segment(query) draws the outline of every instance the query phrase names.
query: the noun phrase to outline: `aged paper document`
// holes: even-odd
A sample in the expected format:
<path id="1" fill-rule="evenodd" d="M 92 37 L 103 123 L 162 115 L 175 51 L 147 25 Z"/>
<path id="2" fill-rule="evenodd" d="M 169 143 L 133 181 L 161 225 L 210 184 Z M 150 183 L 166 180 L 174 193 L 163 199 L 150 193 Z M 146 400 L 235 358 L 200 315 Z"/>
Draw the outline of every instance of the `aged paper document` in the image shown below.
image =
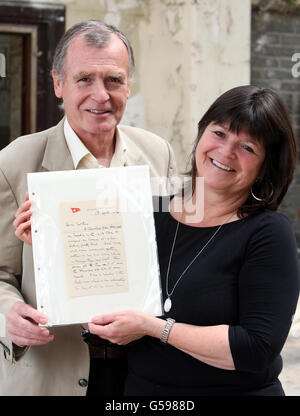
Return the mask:
<path id="1" fill-rule="evenodd" d="M 107 200 L 102 201 L 96 200 L 69 202 L 61 202 L 60 207 L 60 211 L 66 268 L 66 272 L 69 295 L 72 297 L 81 296 L 118 293 L 128 291 L 128 281 L 122 215 L 118 210 L 118 203 L 117 199 Z"/>

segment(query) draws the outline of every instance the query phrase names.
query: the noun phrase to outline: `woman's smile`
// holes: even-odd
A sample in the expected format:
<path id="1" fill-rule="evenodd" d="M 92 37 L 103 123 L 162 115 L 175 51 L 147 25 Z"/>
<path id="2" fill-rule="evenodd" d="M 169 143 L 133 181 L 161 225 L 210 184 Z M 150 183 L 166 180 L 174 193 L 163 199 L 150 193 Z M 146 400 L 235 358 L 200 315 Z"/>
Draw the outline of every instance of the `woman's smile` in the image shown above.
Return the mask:
<path id="1" fill-rule="evenodd" d="M 229 166 L 225 166 L 227 165 L 223 164 L 220 162 L 214 159 L 210 158 L 211 161 L 213 165 L 219 168 L 228 172 L 233 172 L 236 171 Z"/>

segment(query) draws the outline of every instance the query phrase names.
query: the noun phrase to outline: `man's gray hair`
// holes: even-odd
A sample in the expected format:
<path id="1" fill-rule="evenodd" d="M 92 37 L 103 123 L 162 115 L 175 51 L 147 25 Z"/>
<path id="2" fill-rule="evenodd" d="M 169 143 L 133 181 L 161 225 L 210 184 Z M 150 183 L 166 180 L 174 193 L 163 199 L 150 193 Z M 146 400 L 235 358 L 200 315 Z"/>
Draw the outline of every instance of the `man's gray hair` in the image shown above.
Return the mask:
<path id="1" fill-rule="evenodd" d="M 74 25 L 64 34 L 57 46 L 54 55 L 52 69 L 54 69 L 59 77 L 63 80 L 65 76 L 65 59 L 68 48 L 73 40 L 83 34 L 85 40 L 88 45 L 103 48 L 108 45 L 111 35 L 114 34 L 120 38 L 125 45 L 127 49 L 129 57 L 129 78 L 132 78 L 134 71 L 135 65 L 133 51 L 129 40 L 123 33 L 113 26 L 105 23 L 99 20 L 88 20 Z"/>

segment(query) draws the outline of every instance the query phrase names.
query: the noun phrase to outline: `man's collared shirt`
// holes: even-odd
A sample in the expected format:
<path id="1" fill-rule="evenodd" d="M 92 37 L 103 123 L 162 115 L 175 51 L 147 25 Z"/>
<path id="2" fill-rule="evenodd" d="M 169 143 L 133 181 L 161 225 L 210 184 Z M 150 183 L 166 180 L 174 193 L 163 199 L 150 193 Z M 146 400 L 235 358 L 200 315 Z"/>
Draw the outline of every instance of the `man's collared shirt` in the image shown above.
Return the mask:
<path id="1" fill-rule="evenodd" d="M 77 135 L 71 127 L 66 117 L 64 124 L 64 133 L 67 144 L 71 154 L 75 169 L 103 168 L 105 167 L 99 164 L 97 160 L 90 152 Z M 126 162 L 126 152 L 127 148 L 124 140 L 119 133 L 118 129 L 116 128 L 116 135 L 115 151 L 110 164 L 110 167 L 116 167 L 125 166 Z"/>

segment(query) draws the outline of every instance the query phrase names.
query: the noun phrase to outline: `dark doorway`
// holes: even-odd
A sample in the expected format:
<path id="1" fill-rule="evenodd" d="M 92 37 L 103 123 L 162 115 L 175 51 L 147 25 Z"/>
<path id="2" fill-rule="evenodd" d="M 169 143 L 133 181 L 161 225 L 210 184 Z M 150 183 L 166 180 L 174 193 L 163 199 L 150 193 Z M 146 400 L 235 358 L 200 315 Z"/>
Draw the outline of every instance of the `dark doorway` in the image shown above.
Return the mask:
<path id="1" fill-rule="evenodd" d="M 0 55 L 5 61 L 5 77 L 0 78 L 0 149 L 4 147 L 18 136 L 43 130 L 57 123 L 62 115 L 58 107 L 58 102 L 53 91 L 52 80 L 50 75 L 53 53 L 58 42 L 65 30 L 65 6 L 46 3 L 11 2 L 0 1 Z"/>

